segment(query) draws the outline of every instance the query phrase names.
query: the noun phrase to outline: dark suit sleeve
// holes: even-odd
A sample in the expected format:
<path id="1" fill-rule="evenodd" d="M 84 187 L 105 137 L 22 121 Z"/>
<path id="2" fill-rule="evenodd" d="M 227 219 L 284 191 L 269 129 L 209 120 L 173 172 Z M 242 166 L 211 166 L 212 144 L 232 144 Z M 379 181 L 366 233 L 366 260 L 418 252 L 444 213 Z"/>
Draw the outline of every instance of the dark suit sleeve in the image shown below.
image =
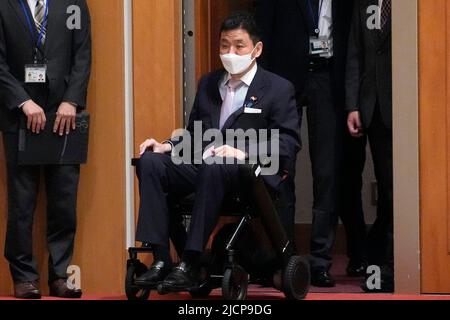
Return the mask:
<path id="1" fill-rule="evenodd" d="M 263 52 L 261 56 L 258 60 L 258 63 L 266 69 L 270 69 L 270 61 L 272 42 L 274 22 L 275 16 L 276 0 L 258 0 L 256 3 L 256 21 L 262 33 L 262 39 L 264 46 Z"/>
<path id="2" fill-rule="evenodd" d="M 10 72 L 9 67 L 7 63 L 7 59 L 6 40 L 3 27 L 3 22 L 0 14 L 0 96 L 2 100 L 2 104 L 9 109 L 13 110 L 26 101 L 31 99 L 25 90 L 23 86 Z"/>
<path id="3" fill-rule="evenodd" d="M 360 20 L 360 8 L 359 1 L 356 1 L 354 5 L 354 13 L 352 18 L 352 22 L 349 39 L 346 75 L 346 110 L 350 112 L 359 110 L 359 97 L 361 73 L 361 62 L 363 51 L 361 39 Z"/>
<path id="4" fill-rule="evenodd" d="M 276 104 L 272 110 L 271 123 L 270 128 L 279 129 L 280 146 L 279 147 L 279 156 L 282 161 L 286 160 L 295 161 L 297 153 L 300 151 L 300 135 L 299 118 L 295 95 L 295 87 L 289 83 L 280 90 L 279 98 Z"/>
<path id="5" fill-rule="evenodd" d="M 86 108 L 87 91 L 91 68 L 91 26 L 90 15 L 86 0 L 79 0 L 78 4 L 81 10 L 81 27 L 78 31 L 76 28 L 73 32 L 72 49 L 72 65 L 70 77 L 68 83 L 68 85 L 62 101 L 75 103 L 80 109 Z"/>
<path id="6" fill-rule="evenodd" d="M 275 150 L 271 149 L 271 145 L 270 141 L 267 147 L 269 157 L 274 158 L 279 158 L 281 169 L 290 171 L 294 170 L 290 166 L 295 163 L 297 154 L 300 150 L 300 134 L 299 117 L 296 105 L 295 92 L 294 86 L 288 82 L 283 82 L 286 84 L 273 89 L 277 93 L 274 104 L 271 106 L 270 121 L 268 126 L 268 130 L 279 129 L 279 135 L 271 135 L 270 139 L 272 142 L 275 138 L 279 140 L 279 150 L 277 154 Z M 257 154 L 259 159 L 264 166 L 264 159 L 260 159 L 261 154 Z M 250 152 L 249 157 L 254 159 L 255 155 Z M 258 148 L 260 150 L 263 142 L 260 142 Z M 250 148 L 250 150 L 255 150 L 255 148 Z M 262 150 L 266 150 L 264 146 Z"/>

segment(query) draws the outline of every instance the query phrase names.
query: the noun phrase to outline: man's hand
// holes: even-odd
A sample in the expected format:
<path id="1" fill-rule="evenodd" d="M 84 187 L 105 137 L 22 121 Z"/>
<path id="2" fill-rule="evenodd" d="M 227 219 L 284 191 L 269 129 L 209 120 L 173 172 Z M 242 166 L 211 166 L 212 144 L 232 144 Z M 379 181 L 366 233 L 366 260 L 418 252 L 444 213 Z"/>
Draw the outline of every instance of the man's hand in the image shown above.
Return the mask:
<path id="1" fill-rule="evenodd" d="M 45 127 L 46 119 L 45 114 L 43 109 L 31 100 L 29 100 L 22 106 L 22 110 L 27 117 L 27 129 L 29 130 L 31 129 L 33 133 L 39 134 L 42 129 L 43 131 Z"/>
<path id="2" fill-rule="evenodd" d="M 349 131 L 352 137 L 359 138 L 363 136 L 362 121 L 361 123 L 360 112 L 358 111 L 354 111 L 349 113 L 347 123 Z"/>
<path id="3" fill-rule="evenodd" d="M 227 145 L 225 145 L 218 148 L 212 149 L 211 152 L 213 156 L 228 158 L 234 158 L 242 161 L 245 160 L 246 156 L 245 152 Z"/>
<path id="4" fill-rule="evenodd" d="M 54 125 L 53 132 L 56 133 L 58 132 L 61 137 L 65 133 L 67 136 L 70 132 L 70 129 L 75 130 L 76 126 L 76 107 L 70 103 L 64 102 L 58 107 L 57 116 Z"/>
<path id="5" fill-rule="evenodd" d="M 151 150 L 156 153 L 160 153 L 162 154 L 168 152 L 172 150 L 171 144 L 167 143 L 162 144 L 153 139 L 149 139 L 140 145 L 140 156 L 142 156 L 147 150 Z"/>

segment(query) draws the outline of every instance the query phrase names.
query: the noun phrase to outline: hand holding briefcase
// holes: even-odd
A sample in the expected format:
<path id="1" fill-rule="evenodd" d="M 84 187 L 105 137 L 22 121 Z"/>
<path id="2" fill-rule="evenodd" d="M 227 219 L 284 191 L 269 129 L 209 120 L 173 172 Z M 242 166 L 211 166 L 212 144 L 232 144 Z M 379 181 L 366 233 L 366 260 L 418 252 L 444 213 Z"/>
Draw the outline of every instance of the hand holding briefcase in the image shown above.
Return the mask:
<path id="1" fill-rule="evenodd" d="M 47 122 L 44 130 L 37 134 L 32 133 L 31 130 L 26 130 L 26 117 L 19 130 L 18 165 L 64 165 L 83 164 L 87 162 L 88 147 L 90 123 L 90 114 L 84 111 L 76 115 L 76 129 L 71 131 L 68 135 L 61 136 L 53 132 L 53 128 L 56 117 L 56 113 L 46 114 Z"/>

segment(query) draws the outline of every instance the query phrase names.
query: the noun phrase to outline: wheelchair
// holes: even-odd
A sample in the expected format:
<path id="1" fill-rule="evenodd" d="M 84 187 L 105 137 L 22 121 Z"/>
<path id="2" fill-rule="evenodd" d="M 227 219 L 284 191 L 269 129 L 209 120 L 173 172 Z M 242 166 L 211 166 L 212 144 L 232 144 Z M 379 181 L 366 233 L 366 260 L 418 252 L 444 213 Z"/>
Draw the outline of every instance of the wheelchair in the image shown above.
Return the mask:
<path id="1" fill-rule="evenodd" d="M 223 299 L 228 300 L 243 300 L 247 299 L 248 285 L 253 282 L 261 284 L 261 278 L 252 279 L 249 270 L 255 273 L 265 274 L 264 281 L 268 281 L 273 287 L 284 293 L 286 300 L 303 300 L 307 295 L 310 288 L 310 269 L 308 260 L 304 257 L 296 254 L 294 244 L 288 238 L 278 216 L 277 208 L 280 198 L 270 193 L 259 173 L 260 167 L 256 165 L 240 165 L 240 172 L 246 193 L 242 196 L 234 197 L 225 201 L 221 216 L 232 217 L 239 217 L 240 221 L 236 224 L 227 224 L 219 230 L 213 238 L 210 250 L 206 250 L 201 262 L 201 280 L 196 287 L 190 289 L 189 294 L 194 298 L 207 298 L 214 288 L 221 288 Z M 142 247 L 132 247 L 128 249 L 129 256 L 125 284 L 126 297 L 130 300 L 148 300 L 152 289 L 163 295 L 169 293 L 161 284 L 155 287 L 143 287 L 136 284 L 135 279 L 147 271 L 147 266 L 139 260 L 138 254 L 153 252 L 149 243 L 142 243 Z M 274 253 L 276 262 L 268 274 L 257 270 L 266 262 L 249 263 L 250 252 L 239 252 L 239 243 L 249 243 L 249 239 L 239 240 L 243 236 L 252 239 L 252 232 L 249 232 L 250 224 L 255 219 L 259 220 L 265 235 Z M 191 195 L 172 204 L 172 219 L 170 231 L 170 237 L 178 256 L 182 255 L 187 236 L 186 220 L 190 219 L 195 195 Z M 132 166 L 139 166 L 139 159 L 132 159 Z"/>

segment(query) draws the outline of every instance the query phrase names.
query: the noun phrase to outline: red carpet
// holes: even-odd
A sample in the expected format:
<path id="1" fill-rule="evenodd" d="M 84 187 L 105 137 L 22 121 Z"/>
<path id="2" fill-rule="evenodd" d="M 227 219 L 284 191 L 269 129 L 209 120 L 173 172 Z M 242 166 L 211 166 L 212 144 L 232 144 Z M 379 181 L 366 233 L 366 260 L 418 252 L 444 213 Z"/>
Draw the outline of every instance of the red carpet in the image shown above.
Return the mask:
<path id="1" fill-rule="evenodd" d="M 334 263 L 331 272 L 337 283 L 334 288 L 321 288 L 311 287 L 311 291 L 306 300 L 450 300 L 450 295 L 405 295 L 383 294 L 365 294 L 360 288 L 361 279 L 347 277 L 345 274 L 345 269 L 347 262 L 347 258 L 343 256 L 335 256 Z M 279 300 L 284 299 L 284 295 L 275 289 L 262 287 L 254 285 L 249 287 L 248 300 Z M 152 293 L 149 300 L 194 300 L 189 294 L 171 294 L 163 296 L 158 295 L 156 292 Z M 107 294 L 103 295 L 86 295 L 81 300 L 126 300 L 126 296 L 113 296 Z M 221 290 L 217 289 L 212 292 L 209 298 L 211 300 L 222 300 Z M 14 297 L 0 297 L 0 300 L 14 300 Z M 43 300 L 59 300 L 55 298 L 43 297 Z"/>
<path id="2" fill-rule="evenodd" d="M 446 300 L 450 301 L 450 295 L 405 295 L 383 294 L 360 294 L 338 293 L 310 293 L 306 300 L 316 301 L 337 300 L 400 300 Z M 279 300 L 284 299 L 283 294 L 273 289 L 260 288 L 256 287 L 251 287 L 248 296 L 248 300 Z M 149 300 L 195 300 L 188 294 L 173 294 L 162 296 L 160 296 L 156 293 L 152 293 Z M 126 300 L 126 296 L 118 296 L 99 295 L 95 296 L 84 296 L 82 300 Z M 213 291 L 209 299 L 210 300 L 221 300 L 221 293 L 219 289 Z M 15 300 L 13 297 L 0 297 L 0 300 Z M 49 297 L 43 297 L 43 300 L 63 300 Z"/>

